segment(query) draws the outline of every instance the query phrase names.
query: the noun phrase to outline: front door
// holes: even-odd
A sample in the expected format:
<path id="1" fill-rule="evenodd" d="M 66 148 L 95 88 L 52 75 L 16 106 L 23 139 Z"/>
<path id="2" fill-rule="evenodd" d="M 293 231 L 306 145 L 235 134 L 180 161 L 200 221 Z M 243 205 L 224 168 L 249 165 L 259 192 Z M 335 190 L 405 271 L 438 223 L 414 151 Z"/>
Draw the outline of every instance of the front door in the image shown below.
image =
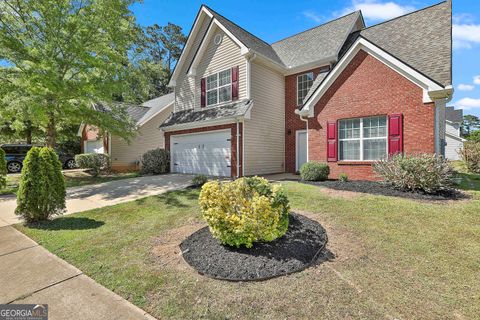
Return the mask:
<path id="1" fill-rule="evenodd" d="M 297 131 L 296 132 L 296 171 L 300 171 L 299 170 L 304 163 L 307 162 L 307 134 L 306 130 L 299 130 Z"/>

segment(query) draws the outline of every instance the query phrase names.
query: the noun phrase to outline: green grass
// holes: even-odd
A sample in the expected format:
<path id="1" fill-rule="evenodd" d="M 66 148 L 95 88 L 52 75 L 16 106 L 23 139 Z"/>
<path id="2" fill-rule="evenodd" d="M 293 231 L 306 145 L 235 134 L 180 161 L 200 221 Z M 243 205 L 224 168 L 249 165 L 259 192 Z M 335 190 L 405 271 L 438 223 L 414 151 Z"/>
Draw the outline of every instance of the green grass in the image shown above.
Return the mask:
<path id="1" fill-rule="evenodd" d="M 128 203 L 82 213 L 29 227 L 18 225 L 17 228 L 56 254 L 79 268 L 94 279 L 160 319 L 237 319 L 307 319 L 314 318 L 337 319 L 353 318 L 372 319 L 388 318 L 409 319 L 465 319 L 477 317 L 480 311 L 480 193 L 472 192 L 473 198 L 469 200 L 436 204 L 389 197 L 364 195 L 345 197 L 327 195 L 318 187 L 286 181 L 286 187 L 293 210 L 310 213 L 326 227 L 329 237 L 329 250 L 335 255 L 335 259 L 293 275 L 256 283 L 234 283 L 214 280 L 198 275 L 179 259 L 177 243 L 193 231 L 185 227 L 200 221 L 200 213 L 197 204 L 198 190 L 177 191 Z M 165 255 L 158 253 L 159 248 L 163 248 Z"/>
<path id="2" fill-rule="evenodd" d="M 131 178 L 139 176 L 139 173 L 135 172 L 123 173 L 119 173 L 107 175 L 101 175 L 97 177 L 94 177 L 87 173 L 83 172 L 77 172 L 73 173 L 68 171 L 64 171 L 64 176 L 67 188 L 101 183 L 111 181 L 124 179 Z M 20 177 L 19 173 L 14 175 L 7 175 L 7 187 L 3 189 L 0 189 L 0 195 L 12 194 L 16 194 L 18 188 Z"/>
<path id="3" fill-rule="evenodd" d="M 457 187 L 464 190 L 469 190 L 480 191 L 480 174 L 469 173 L 462 161 L 451 161 L 452 165 L 457 172 L 456 176 L 458 180 Z"/>

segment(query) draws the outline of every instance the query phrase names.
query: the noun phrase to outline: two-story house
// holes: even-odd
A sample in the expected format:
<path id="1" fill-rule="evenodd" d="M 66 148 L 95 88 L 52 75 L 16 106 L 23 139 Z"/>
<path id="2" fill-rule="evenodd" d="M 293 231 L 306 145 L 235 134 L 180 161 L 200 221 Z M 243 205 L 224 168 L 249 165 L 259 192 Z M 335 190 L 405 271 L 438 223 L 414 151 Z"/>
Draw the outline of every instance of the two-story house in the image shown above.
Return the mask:
<path id="1" fill-rule="evenodd" d="M 445 137 L 445 107 L 453 93 L 451 75 L 452 42 L 451 2 L 447 1 L 370 27 L 365 27 L 362 12 L 358 11 L 271 44 L 260 39 L 206 6 L 200 8 L 170 82 L 174 92 L 173 114 L 160 126 L 165 136 L 165 147 L 170 150 L 172 157 L 171 172 L 198 173 L 231 177 L 284 172 L 296 172 L 303 163 L 310 160 L 328 162 L 333 178 L 344 172 L 352 179 L 373 179 L 372 162 L 395 153 L 443 153 Z"/>

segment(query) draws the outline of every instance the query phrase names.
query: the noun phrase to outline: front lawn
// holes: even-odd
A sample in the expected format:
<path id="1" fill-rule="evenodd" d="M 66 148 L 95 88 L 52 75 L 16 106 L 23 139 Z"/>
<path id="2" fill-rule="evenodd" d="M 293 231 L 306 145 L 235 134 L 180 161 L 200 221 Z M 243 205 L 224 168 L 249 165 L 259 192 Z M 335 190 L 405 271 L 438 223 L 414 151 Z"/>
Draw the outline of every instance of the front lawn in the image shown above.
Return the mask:
<path id="1" fill-rule="evenodd" d="M 95 177 L 84 171 L 74 170 L 70 171 L 68 170 L 63 171 L 63 172 L 67 188 L 101 183 L 111 181 L 136 177 L 140 174 L 136 172 L 122 173 L 114 173 L 106 175 L 102 175 Z M 7 177 L 7 187 L 3 189 L 0 189 L 0 195 L 11 194 L 16 194 L 18 187 L 20 178 L 20 174 L 8 174 Z"/>
<path id="2" fill-rule="evenodd" d="M 477 317 L 480 311 L 480 192 L 472 192 L 473 199 L 438 203 L 414 201 L 398 198 L 326 191 L 320 187 L 292 182 L 285 182 L 293 210 L 321 222 L 329 235 L 329 260 L 299 273 L 266 281 L 237 283 L 214 280 L 196 274 L 179 256 L 178 243 L 203 225 L 197 204 L 198 190 L 184 190 L 70 216 L 35 226 L 17 228 L 56 254 L 79 268 L 94 279 L 137 305 L 158 318 L 191 319 L 342 319 L 351 318 L 374 319 L 407 319 L 418 318 L 465 319 Z"/>

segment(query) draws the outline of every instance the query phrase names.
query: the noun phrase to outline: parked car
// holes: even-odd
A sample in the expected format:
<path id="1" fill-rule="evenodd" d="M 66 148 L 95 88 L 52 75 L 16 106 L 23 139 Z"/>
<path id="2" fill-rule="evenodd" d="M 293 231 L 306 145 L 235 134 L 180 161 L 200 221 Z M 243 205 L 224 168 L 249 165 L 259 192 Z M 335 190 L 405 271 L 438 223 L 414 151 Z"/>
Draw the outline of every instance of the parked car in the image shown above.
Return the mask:
<path id="1" fill-rule="evenodd" d="M 6 154 L 7 169 L 9 173 L 18 173 L 21 171 L 25 157 L 28 152 L 33 146 L 29 144 L 4 144 L 0 146 L 5 152 Z M 74 155 L 65 154 L 65 153 L 57 151 L 58 155 L 63 167 L 66 169 L 72 169 L 76 167 L 76 164 L 74 159 Z"/>

